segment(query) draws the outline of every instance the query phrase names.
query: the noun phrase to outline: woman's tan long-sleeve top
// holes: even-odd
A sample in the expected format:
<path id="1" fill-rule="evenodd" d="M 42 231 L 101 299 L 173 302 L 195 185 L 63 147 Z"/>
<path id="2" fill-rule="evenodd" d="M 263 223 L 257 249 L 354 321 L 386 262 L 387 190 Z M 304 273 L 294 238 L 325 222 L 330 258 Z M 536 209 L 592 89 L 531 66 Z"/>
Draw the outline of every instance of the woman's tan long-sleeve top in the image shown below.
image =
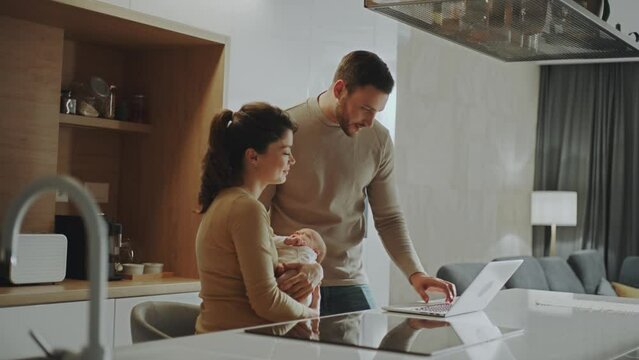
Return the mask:
<path id="1" fill-rule="evenodd" d="M 272 237 L 268 215 L 263 205 L 249 193 L 237 186 L 220 192 L 202 218 L 196 238 L 196 255 L 201 284 L 200 298 L 202 298 L 201 311 L 196 324 L 197 333 L 252 326 L 273 322 L 279 322 L 304 318 L 312 316 L 310 309 L 302 305 L 285 293 L 278 289 L 274 274 L 274 270 L 278 260 L 277 252 Z"/>

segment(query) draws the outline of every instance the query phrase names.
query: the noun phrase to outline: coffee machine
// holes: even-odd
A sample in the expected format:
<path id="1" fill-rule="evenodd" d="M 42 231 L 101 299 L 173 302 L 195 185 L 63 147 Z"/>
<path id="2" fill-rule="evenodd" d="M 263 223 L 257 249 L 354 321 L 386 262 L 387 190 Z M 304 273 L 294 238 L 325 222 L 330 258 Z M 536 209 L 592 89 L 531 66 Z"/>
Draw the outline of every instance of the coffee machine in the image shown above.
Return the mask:
<path id="1" fill-rule="evenodd" d="M 67 252 L 67 257 L 66 278 L 88 280 L 88 268 L 87 264 L 88 256 L 88 250 L 87 237 L 84 226 L 84 222 L 80 216 L 60 215 L 55 215 L 55 232 L 66 236 L 68 241 Z M 104 217 L 107 224 L 108 232 L 108 253 L 104 255 L 108 257 L 108 280 L 119 280 L 123 277 L 117 273 L 122 270 L 122 266 L 119 262 L 120 255 L 119 255 L 122 244 L 122 225 L 111 221 Z"/>

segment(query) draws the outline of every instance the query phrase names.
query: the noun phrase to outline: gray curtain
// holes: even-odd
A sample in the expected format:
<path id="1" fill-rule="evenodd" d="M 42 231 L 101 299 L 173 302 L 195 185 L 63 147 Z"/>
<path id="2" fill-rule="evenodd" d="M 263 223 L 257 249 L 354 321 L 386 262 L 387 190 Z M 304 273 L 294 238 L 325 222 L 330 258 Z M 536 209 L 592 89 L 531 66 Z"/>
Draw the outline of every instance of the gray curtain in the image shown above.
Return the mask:
<path id="1" fill-rule="evenodd" d="M 597 249 L 604 255 L 609 279 L 616 280 L 623 260 L 627 255 L 639 255 L 639 63 L 545 66 L 541 68 L 534 184 L 536 190 L 569 190 L 578 192 L 578 218 L 576 227 L 557 227 L 557 250 L 559 256 L 566 257 L 573 251 L 581 249 Z M 548 246 L 547 227 L 536 226 L 533 232 L 533 255 L 538 256 L 546 255 Z"/>

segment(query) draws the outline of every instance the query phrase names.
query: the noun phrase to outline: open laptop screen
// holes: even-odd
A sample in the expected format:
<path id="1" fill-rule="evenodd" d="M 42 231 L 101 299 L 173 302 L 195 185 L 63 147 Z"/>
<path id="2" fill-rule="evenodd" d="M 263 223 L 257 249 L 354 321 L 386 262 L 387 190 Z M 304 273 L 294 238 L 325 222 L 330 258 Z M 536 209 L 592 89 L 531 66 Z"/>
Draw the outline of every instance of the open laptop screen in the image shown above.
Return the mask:
<path id="1" fill-rule="evenodd" d="M 374 313 L 360 312 L 334 316 L 319 319 L 319 334 L 314 334 L 310 331 L 311 323 L 308 319 L 284 325 L 274 325 L 244 330 L 248 333 L 348 346 L 369 349 L 421 355 L 431 355 L 500 338 L 508 334 L 515 334 L 521 330 L 498 327 L 494 326 L 486 317 L 487 323 L 454 323 L 449 320 L 436 320 L 385 313 Z M 467 335 L 472 332 L 472 336 Z"/>

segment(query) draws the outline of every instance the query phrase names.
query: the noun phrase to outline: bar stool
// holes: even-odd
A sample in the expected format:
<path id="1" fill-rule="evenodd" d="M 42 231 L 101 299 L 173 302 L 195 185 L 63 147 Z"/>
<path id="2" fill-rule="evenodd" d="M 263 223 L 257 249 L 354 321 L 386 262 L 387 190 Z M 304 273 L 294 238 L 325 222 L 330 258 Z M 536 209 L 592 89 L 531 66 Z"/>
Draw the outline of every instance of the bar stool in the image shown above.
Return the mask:
<path id="1" fill-rule="evenodd" d="M 200 307 L 196 305 L 173 302 L 149 301 L 135 305 L 131 312 L 131 326 L 132 342 L 135 343 L 193 335 L 195 334 L 195 326 L 196 320 L 200 312 Z"/>

